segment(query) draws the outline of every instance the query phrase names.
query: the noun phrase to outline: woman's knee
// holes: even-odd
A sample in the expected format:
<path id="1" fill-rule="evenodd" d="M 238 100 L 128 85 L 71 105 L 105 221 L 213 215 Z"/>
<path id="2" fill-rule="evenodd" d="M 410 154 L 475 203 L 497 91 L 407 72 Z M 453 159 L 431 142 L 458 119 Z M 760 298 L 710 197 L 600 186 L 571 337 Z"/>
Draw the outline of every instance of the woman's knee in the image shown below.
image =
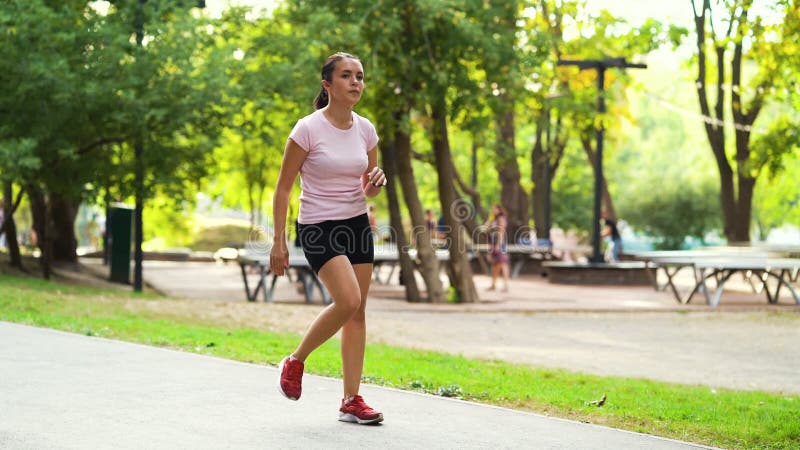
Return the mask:
<path id="1" fill-rule="evenodd" d="M 363 308 L 363 301 L 362 304 L 354 313 L 350 319 L 351 322 L 364 323 L 366 318 L 365 312 L 365 308 Z"/>
<path id="2" fill-rule="evenodd" d="M 357 313 L 360 309 L 361 303 L 361 299 L 359 295 L 346 295 L 339 299 L 336 299 L 336 304 L 346 313 L 348 317 L 351 317 Z"/>

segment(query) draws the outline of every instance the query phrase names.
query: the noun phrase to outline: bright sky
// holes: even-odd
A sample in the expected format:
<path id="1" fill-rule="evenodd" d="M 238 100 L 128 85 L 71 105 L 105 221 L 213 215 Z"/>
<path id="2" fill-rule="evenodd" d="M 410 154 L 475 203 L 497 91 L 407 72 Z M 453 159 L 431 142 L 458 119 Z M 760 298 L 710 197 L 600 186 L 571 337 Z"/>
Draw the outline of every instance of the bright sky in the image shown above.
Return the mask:
<path id="1" fill-rule="evenodd" d="M 587 7 L 595 12 L 605 8 L 613 14 L 623 18 L 634 24 L 639 23 L 648 17 L 652 17 L 661 21 L 689 26 L 692 22 L 691 4 L 687 1 L 649 0 L 587 0 Z M 206 0 L 208 12 L 213 16 L 218 16 L 221 11 L 229 5 L 237 5 L 271 9 L 276 2 L 275 0 Z"/>
<path id="2" fill-rule="evenodd" d="M 662 22 L 688 27 L 692 25 L 693 19 L 691 4 L 688 0 L 681 1 L 649 0 L 587 0 L 587 8 L 597 12 L 603 9 L 607 10 L 613 15 L 622 18 L 633 24 L 637 24 L 642 22 L 648 18 L 653 18 Z"/>

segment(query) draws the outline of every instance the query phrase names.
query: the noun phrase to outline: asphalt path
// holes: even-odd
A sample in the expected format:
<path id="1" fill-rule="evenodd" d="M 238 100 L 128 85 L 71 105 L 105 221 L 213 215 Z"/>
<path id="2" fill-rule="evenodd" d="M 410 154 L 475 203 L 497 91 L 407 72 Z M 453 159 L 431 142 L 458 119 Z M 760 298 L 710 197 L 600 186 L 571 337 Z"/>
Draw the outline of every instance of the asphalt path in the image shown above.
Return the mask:
<path id="1" fill-rule="evenodd" d="M 145 448 L 194 449 L 249 448 L 482 448 L 605 449 L 672 449 L 705 447 L 636 433 L 445 398 L 366 385 L 361 392 L 370 404 L 383 411 L 386 421 L 377 427 L 348 424 L 336 421 L 341 389 L 341 380 L 305 375 L 303 396 L 299 402 L 286 401 L 276 390 L 276 368 L 86 336 L 0 322 L 0 449 Z"/>

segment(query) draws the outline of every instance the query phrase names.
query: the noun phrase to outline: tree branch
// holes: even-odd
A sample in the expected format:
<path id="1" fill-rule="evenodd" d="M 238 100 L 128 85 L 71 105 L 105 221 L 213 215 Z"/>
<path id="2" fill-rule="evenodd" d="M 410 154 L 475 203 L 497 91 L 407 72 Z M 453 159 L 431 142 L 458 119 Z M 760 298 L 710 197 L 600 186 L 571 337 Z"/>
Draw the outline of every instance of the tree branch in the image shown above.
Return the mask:
<path id="1" fill-rule="evenodd" d="M 480 193 L 476 190 L 470 187 L 465 183 L 460 175 L 458 170 L 455 166 L 451 161 L 452 172 L 455 179 L 458 185 L 460 190 L 467 194 L 472 200 L 475 208 L 476 213 L 480 216 L 481 222 L 487 217 L 487 213 L 481 204 L 481 200 Z"/>
<path id="2" fill-rule="evenodd" d="M 8 211 L 6 216 L 4 210 L 4 219 L 0 227 L 0 234 L 3 234 L 5 231 L 6 225 L 13 216 L 20 204 L 24 193 L 24 189 L 20 189 L 17 196 L 16 200 L 12 202 L 12 207 Z"/>
<path id="3" fill-rule="evenodd" d="M 102 138 L 88 145 L 83 147 L 78 150 L 77 154 L 80 155 L 87 153 L 102 145 L 114 143 L 121 143 L 125 142 L 125 139 L 120 137 L 113 137 L 109 138 Z"/>

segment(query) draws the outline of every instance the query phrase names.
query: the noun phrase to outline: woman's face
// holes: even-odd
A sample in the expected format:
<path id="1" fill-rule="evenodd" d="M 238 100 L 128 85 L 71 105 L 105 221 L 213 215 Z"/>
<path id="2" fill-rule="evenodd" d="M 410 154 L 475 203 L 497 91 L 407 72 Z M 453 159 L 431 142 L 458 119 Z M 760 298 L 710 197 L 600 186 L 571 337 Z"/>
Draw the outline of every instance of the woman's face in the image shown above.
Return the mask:
<path id="1" fill-rule="evenodd" d="M 357 104 L 365 87 L 363 67 L 360 61 L 349 58 L 344 58 L 337 63 L 333 72 L 331 81 L 322 80 L 323 87 L 328 90 L 329 97 L 331 102 L 343 103 L 351 106 Z"/>

